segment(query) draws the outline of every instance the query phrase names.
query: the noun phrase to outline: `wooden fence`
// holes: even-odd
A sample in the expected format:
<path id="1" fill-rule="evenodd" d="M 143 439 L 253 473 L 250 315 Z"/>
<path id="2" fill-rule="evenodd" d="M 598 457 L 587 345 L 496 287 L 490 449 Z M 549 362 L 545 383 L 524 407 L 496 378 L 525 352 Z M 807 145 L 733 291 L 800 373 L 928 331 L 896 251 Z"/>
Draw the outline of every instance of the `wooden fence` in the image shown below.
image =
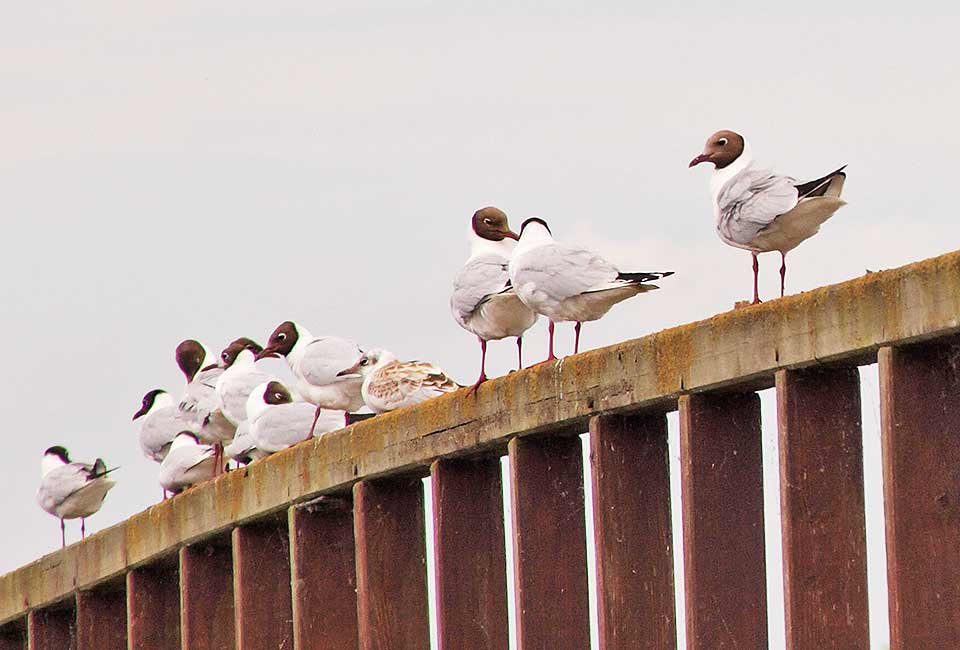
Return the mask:
<path id="1" fill-rule="evenodd" d="M 0 650 L 235 649 L 425 650 L 429 645 L 423 476 L 432 476 L 438 635 L 443 650 L 507 649 L 507 589 L 514 591 L 521 650 L 583 650 L 589 647 L 587 551 L 580 433 L 589 430 L 601 649 L 664 650 L 676 647 L 675 584 L 670 489 L 666 412 L 679 409 L 687 648 L 694 650 L 767 648 L 767 610 L 759 389 L 777 386 L 787 647 L 791 650 L 868 648 L 867 585 L 859 365 L 879 362 L 891 642 L 893 650 L 960 649 L 960 337 L 960 252 L 720 316 L 491 380 L 473 397 L 462 392 L 356 424 L 221 477 L 0 578 Z M 500 456 L 509 455 L 515 582 L 507 585 Z"/>

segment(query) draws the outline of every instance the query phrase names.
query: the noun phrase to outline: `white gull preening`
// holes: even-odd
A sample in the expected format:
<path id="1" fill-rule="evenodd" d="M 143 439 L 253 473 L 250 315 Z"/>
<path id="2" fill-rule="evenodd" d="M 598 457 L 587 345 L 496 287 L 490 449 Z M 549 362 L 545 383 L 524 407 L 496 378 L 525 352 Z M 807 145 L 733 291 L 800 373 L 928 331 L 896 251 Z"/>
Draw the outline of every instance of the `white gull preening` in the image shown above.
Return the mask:
<path id="1" fill-rule="evenodd" d="M 217 427 L 217 422 L 211 422 L 208 417 L 215 408 L 216 402 L 215 386 L 219 376 L 224 372 L 224 366 L 217 362 L 205 366 L 209 356 L 204 346 L 196 340 L 188 339 L 178 345 L 175 352 L 176 363 L 188 381 L 177 407 L 185 420 L 189 422 L 190 429 L 196 432 L 201 440 L 211 443 L 232 436 L 232 431 L 224 431 Z"/>
<path id="2" fill-rule="evenodd" d="M 37 494 L 37 502 L 43 510 L 59 518 L 60 522 L 62 546 L 65 546 L 65 519 L 81 518 L 81 536 L 85 538 L 85 519 L 99 510 L 107 493 L 116 483 L 106 475 L 114 469 L 108 469 L 102 459 L 98 458 L 92 463 L 72 462 L 66 449 L 61 446 L 53 446 L 46 450 L 41 461 L 41 481 Z"/>
<path id="3" fill-rule="evenodd" d="M 509 227 L 506 214 L 494 207 L 485 207 L 472 216 L 469 237 L 471 247 L 470 256 L 455 278 L 450 303 L 451 312 L 459 325 L 476 336 L 481 344 L 481 367 L 479 377 L 473 388 L 486 380 L 485 361 L 487 341 L 516 337 L 518 350 L 518 368 L 522 368 L 522 334 L 537 321 L 537 314 L 521 301 L 510 284 L 508 264 L 518 237 Z"/>
<path id="4" fill-rule="evenodd" d="M 754 304 L 760 302 L 758 294 L 758 253 L 777 251 L 781 253 L 781 296 L 784 295 L 786 268 L 785 257 L 788 252 L 818 232 L 821 225 L 846 203 L 840 197 L 846 176 L 843 167 L 813 181 L 798 183 L 795 179 L 755 166 L 750 146 L 741 134 L 723 129 L 709 137 L 702 153 L 690 162 L 689 167 L 711 162 L 715 167 L 710 183 L 717 233 L 726 244 L 752 252 L 754 279 Z"/>
<path id="5" fill-rule="evenodd" d="M 574 353 L 578 352 L 581 323 L 599 319 L 615 304 L 638 294 L 659 288 L 647 282 L 671 275 L 673 271 L 659 272 L 621 272 L 612 264 L 594 252 L 582 247 L 557 243 L 545 221 L 534 216 L 523 223 L 519 240 L 509 263 L 510 280 L 518 296 L 530 309 L 549 318 L 549 360 L 555 359 L 554 348 L 554 326 L 556 322 L 575 322 L 575 344 Z"/>

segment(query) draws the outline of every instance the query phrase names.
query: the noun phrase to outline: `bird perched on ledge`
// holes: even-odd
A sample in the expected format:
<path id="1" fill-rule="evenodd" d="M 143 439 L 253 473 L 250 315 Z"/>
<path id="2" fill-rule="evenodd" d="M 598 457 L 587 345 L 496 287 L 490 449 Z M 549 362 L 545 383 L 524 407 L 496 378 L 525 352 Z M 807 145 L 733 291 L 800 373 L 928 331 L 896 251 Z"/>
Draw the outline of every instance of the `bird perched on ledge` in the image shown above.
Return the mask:
<path id="1" fill-rule="evenodd" d="M 508 265 L 510 257 L 519 236 L 510 230 L 506 214 L 495 207 L 485 207 L 472 216 L 470 237 L 471 247 L 470 257 L 455 277 L 450 305 L 454 318 L 459 325 L 476 336 L 481 344 L 481 367 L 479 377 L 471 390 L 475 390 L 486 379 L 485 368 L 486 347 L 488 341 L 512 337 L 517 338 L 518 369 L 522 368 L 522 335 L 537 321 L 538 315 L 522 302 L 510 284 Z"/>
<path id="2" fill-rule="evenodd" d="M 786 269 L 785 257 L 788 252 L 818 232 L 821 224 L 847 203 L 840 198 L 846 175 L 843 167 L 813 181 L 798 183 L 795 179 L 755 166 L 750 148 L 741 134 L 722 129 L 709 137 L 702 153 L 689 162 L 689 167 L 711 162 L 715 167 L 710 183 L 718 235 L 728 245 L 750 251 L 752 255 L 754 280 L 753 304 L 759 303 L 758 286 L 758 253 L 777 251 L 781 253 L 781 298 L 784 294 Z"/>
<path id="3" fill-rule="evenodd" d="M 353 367 L 341 371 L 345 374 L 359 373 L 363 378 L 362 393 L 365 404 L 377 414 L 417 404 L 450 392 L 458 390 L 461 386 L 448 377 L 439 367 L 431 363 L 416 361 L 400 362 L 393 353 L 382 349 L 373 349 L 364 353 Z"/>
<path id="4" fill-rule="evenodd" d="M 574 354 L 578 353 L 581 322 L 599 320 L 615 304 L 641 293 L 660 288 L 647 282 L 672 275 L 672 271 L 658 272 L 624 273 L 594 252 L 578 246 L 556 243 L 545 220 L 533 216 L 522 224 L 519 240 L 509 263 L 510 280 L 518 296 L 529 308 L 549 318 L 549 353 L 547 361 L 556 359 L 554 352 L 554 328 L 556 322 L 575 321 L 575 343 Z"/>
<path id="5" fill-rule="evenodd" d="M 116 483 L 106 476 L 117 468 L 107 469 L 103 460 L 98 458 L 92 463 L 72 462 L 66 449 L 61 446 L 52 446 L 45 451 L 41 463 L 41 482 L 37 494 L 37 501 L 42 509 L 60 519 L 62 547 L 65 547 L 65 519 L 81 518 L 81 537 L 85 539 L 85 519 L 98 511 L 101 507 L 107 493 Z"/>

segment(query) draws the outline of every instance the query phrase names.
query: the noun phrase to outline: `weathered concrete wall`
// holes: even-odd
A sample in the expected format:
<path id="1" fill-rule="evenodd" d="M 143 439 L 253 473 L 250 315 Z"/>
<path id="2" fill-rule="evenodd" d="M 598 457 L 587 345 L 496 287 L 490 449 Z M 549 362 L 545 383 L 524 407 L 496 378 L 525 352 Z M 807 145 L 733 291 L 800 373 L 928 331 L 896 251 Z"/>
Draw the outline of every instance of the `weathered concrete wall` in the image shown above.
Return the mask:
<path id="1" fill-rule="evenodd" d="M 588 417 L 604 412 L 650 408 L 673 409 L 680 394 L 732 387 L 770 386 L 776 370 L 834 362 L 866 363 L 873 359 L 878 348 L 960 332 L 960 251 L 926 261 L 717 316 L 491 380 L 470 397 L 462 391 L 410 409 L 364 421 L 226 475 L 152 507 L 115 526 L 0 578 L 0 624 L 21 617 L 26 610 L 58 601 L 75 591 L 119 576 L 129 568 L 176 552 L 181 546 L 322 493 L 347 491 L 355 480 L 391 473 L 422 472 L 437 458 L 504 446 L 512 436 L 560 429 L 585 430 Z"/>

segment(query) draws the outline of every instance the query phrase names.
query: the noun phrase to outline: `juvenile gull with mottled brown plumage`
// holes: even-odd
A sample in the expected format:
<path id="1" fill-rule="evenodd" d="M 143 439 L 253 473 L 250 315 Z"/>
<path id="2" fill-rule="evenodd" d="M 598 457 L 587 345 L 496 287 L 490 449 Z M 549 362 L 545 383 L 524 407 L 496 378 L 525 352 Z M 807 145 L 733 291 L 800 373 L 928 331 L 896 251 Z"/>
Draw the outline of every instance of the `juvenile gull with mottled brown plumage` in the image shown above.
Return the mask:
<path id="1" fill-rule="evenodd" d="M 344 370 L 344 374 L 358 372 L 363 376 L 362 393 L 365 404 L 377 414 L 420 403 L 447 393 L 455 391 L 461 387 L 446 375 L 437 365 L 428 362 L 414 361 L 399 361 L 393 353 L 382 349 L 375 349 L 365 352 L 354 367 Z"/>

